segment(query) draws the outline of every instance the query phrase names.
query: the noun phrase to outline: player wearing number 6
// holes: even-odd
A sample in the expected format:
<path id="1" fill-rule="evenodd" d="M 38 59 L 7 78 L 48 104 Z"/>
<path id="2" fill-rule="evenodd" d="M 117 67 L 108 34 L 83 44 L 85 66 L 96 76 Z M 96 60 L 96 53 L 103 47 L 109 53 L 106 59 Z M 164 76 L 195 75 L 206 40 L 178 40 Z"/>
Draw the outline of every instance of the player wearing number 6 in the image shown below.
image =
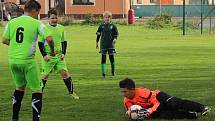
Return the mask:
<path id="1" fill-rule="evenodd" d="M 24 15 L 20 17 L 10 20 L 6 26 L 4 31 L 2 43 L 9 46 L 8 51 L 9 67 L 11 71 L 12 77 L 15 83 L 16 87 L 12 98 L 13 100 L 13 112 L 12 121 L 19 121 L 19 113 L 26 85 L 27 83 L 32 91 L 32 103 L 33 117 L 33 121 L 39 121 L 42 105 L 42 82 L 40 77 L 40 73 L 38 67 L 34 58 L 35 54 L 36 47 L 36 43 L 38 35 L 42 36 L 46 39 L 51 51 L 51 55 L 54 56 L 55 54 L 53 41 L 49 31 L 37 18 L 38 15 L 41 8 L 41 6 L 36 0 L 30 0 L 25 3 L 24 9 Z"/>

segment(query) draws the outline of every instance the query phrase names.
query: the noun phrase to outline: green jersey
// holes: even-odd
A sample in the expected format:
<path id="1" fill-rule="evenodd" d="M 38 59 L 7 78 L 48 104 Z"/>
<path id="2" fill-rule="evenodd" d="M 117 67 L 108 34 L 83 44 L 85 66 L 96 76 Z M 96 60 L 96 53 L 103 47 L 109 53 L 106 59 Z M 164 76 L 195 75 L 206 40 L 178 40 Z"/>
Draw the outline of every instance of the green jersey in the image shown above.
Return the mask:
<path id="1" fill-rule="evenodd" d="M 49 36 L 50 34 L 48 30 L 45 26 L 45 25 L 40 22 L 40 21 L 33 18 L 29 16 L 20 16 L 22 17 L 15 18 L 9 21 L 5 28 L 5 30 L 3 36 L 9 40 L 10 41 L 8 53 L 10 63 L 22 63 L 34 59 L 36 48 L 36 43 L 38 35 L 45 37 L 45 38 Z"/>
<path id="2" fill-rule="evenodd" d="M 114 47 L 113 40 L 117 38 L 118 34 L 118 31 L 116 26 L 112 23 L 102 23 L 99 27 L 96 33 L 98 35 L 96 36 L 101 36 L 100 44 L 100 48 L 101 50 L 104 49 L 114 49 Z"/>
<path id="3" fill-rule="evenodd" d="M 49 24 L 46 25 L 46 26 L 49 30 L 53 39 L 54 43 L 54 47 L 56 52 L 56 56 L 57 56 L 61 55 L 62 51 L 61 41 L 62 42 L 66 41 L 65 38 L 64 27 L 62 25 L 58 24 L 56 26 L 52 26 Z M 42 42 L 44 42 L 45 46 L 45 51 L 49 56 L 51 51 L 50 48 L 47 43 L 46 40 L 45 40 L 42 38 L 41 37 L 39 41 Z"/>

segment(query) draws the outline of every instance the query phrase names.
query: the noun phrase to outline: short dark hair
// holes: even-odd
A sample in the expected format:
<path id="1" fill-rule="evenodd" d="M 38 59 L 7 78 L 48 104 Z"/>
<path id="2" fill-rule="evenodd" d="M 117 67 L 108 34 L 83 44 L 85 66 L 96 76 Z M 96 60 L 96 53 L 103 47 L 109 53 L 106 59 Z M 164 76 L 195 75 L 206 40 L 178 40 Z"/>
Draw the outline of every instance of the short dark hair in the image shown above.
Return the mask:
<path id="1" fill-rule="evenodd" d="M 29 12 L 31 12 L 33 10 L 39 11 L 41 8 L 41 6 L 39 2 L 35 0 L 29 0 L 25 3 L 24 10 L 24 11 Z"/>
<path id="2" fill-rule="evenodd" d="M 55 9 L 50 9 L 48 12 L 48 18 L 53 14 L 57 16 L 57 10 Z"/>
<path id="3" fill-rule="evenodd" d="M 135 83 L 132 79 L 128 78 L 126 78 L 122 80 L 119 82 L 119 87 L 122 88 L 126 88 L 130 89 L 135 88 Z"/>

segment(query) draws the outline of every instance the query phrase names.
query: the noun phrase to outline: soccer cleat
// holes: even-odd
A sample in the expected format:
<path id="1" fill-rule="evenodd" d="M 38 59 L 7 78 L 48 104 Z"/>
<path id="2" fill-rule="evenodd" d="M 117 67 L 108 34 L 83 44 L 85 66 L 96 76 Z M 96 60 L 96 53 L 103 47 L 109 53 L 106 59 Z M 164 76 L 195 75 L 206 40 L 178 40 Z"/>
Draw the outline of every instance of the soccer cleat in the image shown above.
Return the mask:
<path id="1" fill-rule="evenodd" d="M 116 75 L 114 71 L 112 71 L 112 76 L 115 76 Z"/>
<path id="2" fill-rule="evenodd" d="M 104 80 L 106 75 L 104 74 L 102 74 L 102 79 Z"/>
<path id="3" fill-rule="evenodd" d="M 207 106 L 204 106 L 204 107 L 201 114 L 203 115 L 201 116 L 204 116 L 208 114 L 211 110 L 211 108 Z"/>
<path id="4" fill-rule="evenodd" d="M 73 98 L 78 100 L 79 98 L 79 96 L 74 92 L 71 94 L 69 95 L 73 97 Z"/>
<path id="5" fill-rule="evenodd" d="M 189 117 L 191 117 L 191 119 L 196 119 L 198 117 L 198 113 L 196 112 L 189 111 Z"/>

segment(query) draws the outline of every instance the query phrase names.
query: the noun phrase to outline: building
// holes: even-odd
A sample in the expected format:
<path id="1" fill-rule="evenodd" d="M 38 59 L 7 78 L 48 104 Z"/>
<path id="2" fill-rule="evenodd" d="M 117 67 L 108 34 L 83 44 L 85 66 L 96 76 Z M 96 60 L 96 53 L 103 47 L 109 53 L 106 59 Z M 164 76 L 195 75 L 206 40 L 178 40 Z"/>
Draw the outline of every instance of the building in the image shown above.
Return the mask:
<path id="1" fill-rule="evenodd" d="M 40 3 L 42 7 L 41 11 L 40 12 L 41 16 L 45 16 L 51 8 L 57 8 L 58 12 L 62 15 L 71 15 L 75 17 L 80 17 L 82 16 L 90 13 L 96 15 L 100 15 L 105 11 L 111 11 L 114 17 L 126 17 L 128 13 L 128 11 L 130 7 L 130 0 L 38 0 Z M 5 0 L 3 1 L 9 2 L 13 2 L 23 7 L 24 3 L 28 0 Z"/>

